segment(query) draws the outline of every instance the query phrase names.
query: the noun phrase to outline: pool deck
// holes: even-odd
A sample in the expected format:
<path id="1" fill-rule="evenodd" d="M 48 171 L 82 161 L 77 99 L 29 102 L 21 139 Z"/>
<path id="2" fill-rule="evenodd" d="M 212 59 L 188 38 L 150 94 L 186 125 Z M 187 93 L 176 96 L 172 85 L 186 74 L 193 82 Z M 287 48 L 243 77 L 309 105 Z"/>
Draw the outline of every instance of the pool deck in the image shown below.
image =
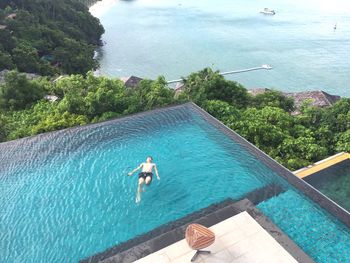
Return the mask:
<path id="1" fill-rule="evenodd" d="M 350 158 L 350 154 L 345 152 L 342 152 L 337 154 L 320 161 L 306 167 L 305 167 L 293 172 L 296 175 L 300 178 L 303 178 L 320 171 L 325 169 L 331 166 L 346 160 Z"/>
<path id="2" fill-rule="evenodd" d="M 268 219 L 252 202 L 247 199 L 236 201 L 228 199 L 186 216 L 167 225 L 163 225 L 156 229 L 97 254 L 89 258 L 81 260 L 80 263 L 113 263 L 150 262 L 154 263 L 181 262 L 189 262 L 194 253 L 187 245 L 184 239 L 186 227 L 191 223 L 195 223 L 200 224 L 212 229 L 216 236 L 216 241 L 210 248 L 213 254 L 209 255 L 201 255 L 196 262 L 202 263 L 209 262 L 295 262 L 311 263 L 315 262 L 281 230 Z"/>
<path id="3" fill-rule="evenodd" d="M 214 244 L 204 250 L 211 250 L 211 254 L 204 254 L 199 256 L 195 262 L 200 263 L 232 262 L 251 263 L 274 263 L 287 263 L 298 262 L 267 232 L 246 212 L 242 212 L 236 215 L 210 227 L 211 230 L 215 233 L 216 237 Z M 163 263 L 173 263 L 190 262 L 191 259 L 195 252 L 187 244 L 186 240 L 184 239 L 136 261 L 136 263 L 152 263 L 156 262 Z"/>

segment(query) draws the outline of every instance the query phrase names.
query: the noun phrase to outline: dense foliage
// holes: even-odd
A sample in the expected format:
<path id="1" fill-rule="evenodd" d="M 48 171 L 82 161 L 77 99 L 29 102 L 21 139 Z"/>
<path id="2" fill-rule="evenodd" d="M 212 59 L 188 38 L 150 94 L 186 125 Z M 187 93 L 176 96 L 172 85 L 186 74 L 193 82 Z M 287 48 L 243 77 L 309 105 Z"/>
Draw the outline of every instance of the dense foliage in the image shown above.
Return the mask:
<path id="1" fill-rule="evenodd" d="M 79 1 L 81 3 L 82 3 L 87 6 L 89 7 L 96 3 L 97 2 L 102 0 L 76 0 Z"/>
<path id="2" fill-rule="evenodd" d="M 37 73 L 41 75 L 68 74 L 84 74 L 97 66 L 96 62 L 93 58 L 95 49 L 99 42 L 104 30 L 98 19 L 94 17 L 90 14 L 86 5 L 93 1 L 67 0 L 5 0 L 0 2 L 0 71 L 4 69 L 16 69 L 21 72 Z"/>
<path id="3" fill-rule="evenodd" d="M 304 166 L 340 151 L 350 151 L 350 99 L 344 98 L 331 107 L 322 109 L 311 107 L 306 103 L 301 109 L 301 114 L 296 116 L 290 114 L 294 107 L 292 100 L 283 96 L 277 91 L 268 92 L 252 97 L 243 86 L 233 81 L 229 81 L 210 69 L 206 69 L 187 77 L 184 91 L 176 96 L 174 90 L 168 88 L 165 80 L 161 77 L 154 81 L 148 80 L 142 80 L 136 88 L 126 88 L 123 82 L 102 77 L 94 77 L 92 73 L 85 75 L 74 75 L 62 79 L 54 83 L 46 79 L 28 81 L 22 75 L 11 71 L 6 78 L 6 83 L 0 86 L 0 141 L 10 140 L 49 131 L 106 120 L 111 118 L 175 103 L 191 100 L 193 101 L 282 164 L 293 170 Z M 49 102 L 42 99 L 42 94 L 50 94 L 57 95 L 61 99 L 56 102 Z"/>
<path id="4" fill-rule="evenodd" d="M 43 89 L 41 85 L 37 82 L 28 80 L 25 75 L 21 75 L 14 71 L 6 74 L 5 77 L 5 83 L 0 86 L 0 108 L 7 110 L 16 110 L 23 109 L 31 105 L 35 102 L 43 97 Z"/>
<path id="5" fill-rule="evenodd" d="M 186 83 L 186 88 L 183 96 L 194 100 L 207 111 L 282 164 L 292 170 L 305 166 L 340 151 L 350 151 L 350 99 L 344 98 L 331 107 L 327 108 L 319 108 L 311 107 L 307 103 L 302 107 L 300 115 L 294 116 L 290 114 L 294 107 L 292 100 L 275 91 L 266 92 L 253 97 L 248 96 L 247 91 L 238 83 L 227 80 L 207 69 L 191 75 Z"/>
<path id="6" fill-rule="evenodd" d="M 23 75 L 16 72 L 9 72 L 6 77 L 4 84 L 0 85 L 0 141 L 15 139 L 36 134 L 94 122 L 101 121 L 114 117 L 150 109 L 174 103 L 174 91 L 167 88 L 164 78 L 159 78 L 155 81 L 143 80 L 137 89 L 127 89 L 122 81 L 109 79 L 104 77 L 94 77 L 92 73 L 88 73 L 85 77 L 81 75 L 74 75 L 62 79 L 54 83 L 46 79 L 28 81 Z M 44 93 L 56 95 L 61 98 L 58 102 L 50 102 L 42 99 Z"/>

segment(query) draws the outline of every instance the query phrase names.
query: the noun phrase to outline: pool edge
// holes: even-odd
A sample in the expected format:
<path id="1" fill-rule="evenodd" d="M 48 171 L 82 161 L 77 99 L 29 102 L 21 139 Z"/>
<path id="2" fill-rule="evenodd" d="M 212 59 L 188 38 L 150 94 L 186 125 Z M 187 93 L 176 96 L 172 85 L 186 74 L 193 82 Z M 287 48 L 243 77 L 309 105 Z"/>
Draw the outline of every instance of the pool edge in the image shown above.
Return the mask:
<path id="1" fill-rule="evenodd" d="M 315 261 L 278 227 L 269 219 L 248 199 L 245 198 L 235 202 L 231 199 L 231 201 L 228 199 L 209 207 L 217 205 L 220 207 L 222 203 L 224 204 L 221 208 L 211 211 L 210 210 L 201 217 L 194 220 L 189 223 L 185 223 L 169 231 L 135 246 L 130 247 L 129 249 L 113 255 L 102 258 L 98 256 L 103 256 L 104 252 L 86 259 L 81 260 L 80 263 L 130 263 L 142 258 L 179 241 L 185 238 L 185 230 L 188 224 L 193 223 L 198 223 L 208 227 L 210 227 L 227 219 L 240 213 L 245 211 L 271 236 L 294 258 L 299 262 L 308 263 L 314 262 Z M 180 221 L 196 213 L 195 212 L 180 219 Z M 206 210 L 207 208 L 202 209 Z"/>
<path id="2" fill-rule="evenodd" d="M 231 139 L 243 146 L 247 150 L 274 171 L 280 176 L 285 179 L 304 194 L 321 207 L 343 223 L 350 228 L 350 213 L 336 203 L 311 185 L 306 182 L 297 176 L 291 171 L 279 163 L 271 157 L 227 126 L 210 114 L 194 103 L 189 101 L 188 105 L 199 113 L 210 123 L 220 130 Z"/>
<path id="3" fill-rule="evenodd" d="M 153 114 L 154 113 L 163 111 L 163 110 L 175 108 L 184 106 L 193 103 L 191 102 L 186 102 L 182 103 L 176 103 L 169 105 L 167 105 L 144 111 L 132 113 L 125 115 L 118 116 L 110 119 L 87 124 L 74 126 L 61 129 L 37 134 L 16 139 L 2 142 L 0 142 L 0 150 L 2 146 L 6 146 L 32 140 L 38 138 L 40 138 L 48 136 L 52 134 L 59 134 L 59 133 L 71 130 L 75 130 L 84 129 L 92 126 L 96 126 L 97 127 L 103 124 L 118 122 L 131 118 L 136 117 L 141 117 Z"/>
<path id="4" fill-rule="evenodd" d="M 336 154 L 305 167 L 304 167 L 293 172 L 294 174 L 303 179 L 307 177 L 320 172 L 329 168 L 337 165 L 345 161 L 350 160 L 350 154 L 345 152 L 341 152 Z"/>

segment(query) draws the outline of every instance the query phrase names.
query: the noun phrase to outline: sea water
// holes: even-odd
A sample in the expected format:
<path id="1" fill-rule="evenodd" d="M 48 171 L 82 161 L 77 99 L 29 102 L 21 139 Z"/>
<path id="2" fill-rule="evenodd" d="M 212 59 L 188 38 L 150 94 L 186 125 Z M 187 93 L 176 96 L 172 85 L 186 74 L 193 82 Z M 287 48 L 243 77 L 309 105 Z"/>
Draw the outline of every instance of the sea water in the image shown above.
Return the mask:
<path id="1" fill-rule="evenodd" d="M 306 1 L 298 0 L 269 0 L 265 1 L 251 0 L 141 0 L 129 1 L 105 0 L 96 7 L 92 9 L 92 13 L 99 17 L 106 31 L 102 38 L 104 45 L 99 51 L 100 68 L 98 73 L 114 77 L 134 75 L 145 78 L 154 78 L 159 75 L 164 75 L 167 80 L 177 79 L 206 67 L 226 71 L 256 67 L 266 64 L 273 66 L 273 71 L 262 70 L 227 76 L 227 78 L 239 81 L 248 88 L 264 87 L 287 91 L 323 90 L 330 93 L 343 96 L 350 96 L 349 84 L 350 80 L 350 2 L 345 0 Z M 276 15 L 272 16 L 259 14 L 266 7 L 276 10 Z"/>

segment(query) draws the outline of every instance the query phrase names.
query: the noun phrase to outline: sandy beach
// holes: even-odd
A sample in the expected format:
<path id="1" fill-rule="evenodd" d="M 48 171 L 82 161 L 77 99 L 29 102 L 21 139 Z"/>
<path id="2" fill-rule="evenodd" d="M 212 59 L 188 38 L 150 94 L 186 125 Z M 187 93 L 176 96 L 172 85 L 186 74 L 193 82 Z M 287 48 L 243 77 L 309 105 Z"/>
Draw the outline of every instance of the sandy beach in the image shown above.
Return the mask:
<path id="1" fill-rule="evenodd" d="M 101 16 L 117 3 L 118 0 L 101 0 L 103 1 L 99 1 L 90 7 L 89 10 L 92 15 L 96 17 L 100 17 Z"/>

